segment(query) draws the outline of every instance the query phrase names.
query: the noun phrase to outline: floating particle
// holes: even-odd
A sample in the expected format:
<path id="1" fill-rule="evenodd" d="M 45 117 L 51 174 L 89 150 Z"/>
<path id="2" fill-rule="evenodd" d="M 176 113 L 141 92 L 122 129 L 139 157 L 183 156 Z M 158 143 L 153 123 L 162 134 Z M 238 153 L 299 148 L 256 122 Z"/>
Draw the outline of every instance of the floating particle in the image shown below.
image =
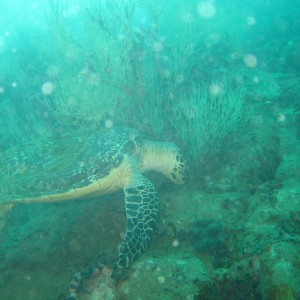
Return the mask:
<path id="1" fill-rule="evenodd" d="M 220 85 L 218 84 L 211 84 L 209 87 L 209 92 L 212 96 L 216 96 L 220 94 L 222 91 L 222 89 Z"/>
<path id="2" fill-rule="evenodd" d="M 165 69 L 162 73 L 162 76 L 167 79 L 168 78 L 170 77 L 171 73 L 170 71 L 166 70 Z"/>
<path id="3" fill-rule="evenodd" d="M 281 113 L 281 115 L 280 113 L 277 117 L 277 121 L 281 123 L 285 122 L 286 120 L 286 116 L 285 115 Z"/>
<path id="4" fill-rule="evenodd" d="M 216 13 L 216 9 L 214 3 L 213 5 L 213 1 L 202 1 L 198 3 L 197 8 L 198 14 L 199 14 L 201 18 L 208 19 L 212 18 L 214 17 Z"/>
<path id="5" fill-rule="evenodd" d="M 244 57 L 244 61 L 245 65 L 249 68 L 255 68 L 257 65 L 257 59 L 255 55 L 251 54 L 246 54 Z"/>
<path id="6" fill-rule="evenodd" d="M 254 26 L 256 23 L 256 19 L 254 17 L 250 16 L 248 16 L 246 21 L 248 26 Z"/>
<path id="7" fill-rule="evenodd" d="M 161 52 L 163 50 L 164 46 L 162 42 L 154 42 L 153 45 L 153 50 L 156 52 Z"/>
<path id="8" fill-rule="evenodd" d="M 173 100 L 174 98 L 175 100 L 175 96 L 173 92 L 170 92 L 169 95 L 169 99 Z"/>
<path id="9" fill-rule="evenodd" d="M 179 247 L 179 243 L 180 245 L 179 240 L 176 239 L 172 241 L 172 247 L 176 248 Z"/>
<path id="10" fill-rule="evenodd" d="M 43 84 L 41 89 L 43 94 L 46 95 L 51 95 L 53 92 L 55 88 L 53 83 L 51 81 L 47 81 L 49 82 L 46 82 Z"/>
<path id="11" fill-rule="evenodd" d="M 113 125 L 113 121 L 111 119 L 107 119 L 105 122 L 105 127 L 107 128 L 111 128 Z"/>
<path id="12" fill-rule="evenodd" d="M 81 161 L 78 163 L 81 168 L 83 168 L 85 166 L 85 162 L 83 161 Z"/>
<path id="13" fill-rule="evenodd" d="M 160 284 L 163 284 L 165 281 L 165 277 L 163 276 L 158 276 L 158 278 L 157 279 Z"/>
<path id="14" fill-rule="evenodd" d="M 180 74 L 176 76 L 176 83 L 179 84 L 183 82 L 184 80 L 184 75 Z"/>

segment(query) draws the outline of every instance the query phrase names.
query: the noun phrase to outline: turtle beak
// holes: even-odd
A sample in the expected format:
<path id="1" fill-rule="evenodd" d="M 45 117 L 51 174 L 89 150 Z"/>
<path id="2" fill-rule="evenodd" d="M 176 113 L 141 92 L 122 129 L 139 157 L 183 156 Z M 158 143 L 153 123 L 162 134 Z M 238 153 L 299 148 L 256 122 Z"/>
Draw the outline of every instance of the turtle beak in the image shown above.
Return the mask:
<path id="1" fill-rule="evenodd" d="M 186 181 L 188 170 L 187 164 L 185 160 L 180 152 L 178 152 L 176 156 L 176 163 L 173 170 L 172 175 L 174 175 L 173 178 L 174 179 L 173 181 L 178 184 L 184 184 Z"/>
<path id="2" fill-rule="evenodd" d="M 188 173 L 188 168 L 186 164 L 185 165 L 182 171 L 181 172 L 181 184 L 184 184 L 186 181 Z"/>

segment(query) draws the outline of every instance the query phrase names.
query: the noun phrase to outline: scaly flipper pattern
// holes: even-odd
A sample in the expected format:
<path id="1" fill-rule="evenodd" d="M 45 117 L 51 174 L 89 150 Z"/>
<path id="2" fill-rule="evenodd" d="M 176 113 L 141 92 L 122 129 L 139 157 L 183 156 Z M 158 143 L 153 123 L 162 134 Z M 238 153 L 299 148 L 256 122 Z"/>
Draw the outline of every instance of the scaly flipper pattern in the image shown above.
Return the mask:
<path id="1" fill-rule="evenodd" d="M 125 195 L 126 219 L 127 217 L 126 233 L 119 251 L 119 256 L 117 264 L 118 268 L 126 268 L 138 257 L 147 249 L 158 217 L 159 203 L 159 197 L 157 192 L 151 182 L 147 178 L 141 175 L 129 186 L 124 189 Z"/>

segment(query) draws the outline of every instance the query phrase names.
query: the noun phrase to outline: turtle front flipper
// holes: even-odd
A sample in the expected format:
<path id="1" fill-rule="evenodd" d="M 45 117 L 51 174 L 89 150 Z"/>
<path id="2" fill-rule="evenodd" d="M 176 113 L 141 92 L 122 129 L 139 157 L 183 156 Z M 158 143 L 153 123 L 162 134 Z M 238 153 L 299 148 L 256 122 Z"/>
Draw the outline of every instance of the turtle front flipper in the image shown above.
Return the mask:
<path id="1" fill-rule="evenodd" d="M 117 264 L 117 268 L 126 268 L 147 249 L 158 217 L 159 203 L 159 198 L 157 192 L 151 182 L 147 178 L 142 175 L 140 175 L 134 182 L 124 188 L 125 195 L 126 217 L 127 218 L 126 233 L 119 251 L 119 256 Z"/>

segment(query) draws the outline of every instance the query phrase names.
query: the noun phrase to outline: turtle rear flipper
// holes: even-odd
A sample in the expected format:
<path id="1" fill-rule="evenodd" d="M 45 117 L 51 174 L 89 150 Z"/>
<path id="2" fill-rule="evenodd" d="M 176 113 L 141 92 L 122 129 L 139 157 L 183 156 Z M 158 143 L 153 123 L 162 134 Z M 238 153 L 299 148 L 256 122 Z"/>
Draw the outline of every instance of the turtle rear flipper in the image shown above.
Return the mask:
<path id="1" fill-rule="evenodd" d="M 130 185 L 124 188 L 125 196 L 126 218 L 127 218 L 126 233 L 119 251 L 119 256 L 117 264 L 117 268 L 126 268 L 147 249 L 150 240 L 158 217 L 159 203 L 159 198 L 157 192 L 151 182 L 147 178 L 140 174 Z"/>

